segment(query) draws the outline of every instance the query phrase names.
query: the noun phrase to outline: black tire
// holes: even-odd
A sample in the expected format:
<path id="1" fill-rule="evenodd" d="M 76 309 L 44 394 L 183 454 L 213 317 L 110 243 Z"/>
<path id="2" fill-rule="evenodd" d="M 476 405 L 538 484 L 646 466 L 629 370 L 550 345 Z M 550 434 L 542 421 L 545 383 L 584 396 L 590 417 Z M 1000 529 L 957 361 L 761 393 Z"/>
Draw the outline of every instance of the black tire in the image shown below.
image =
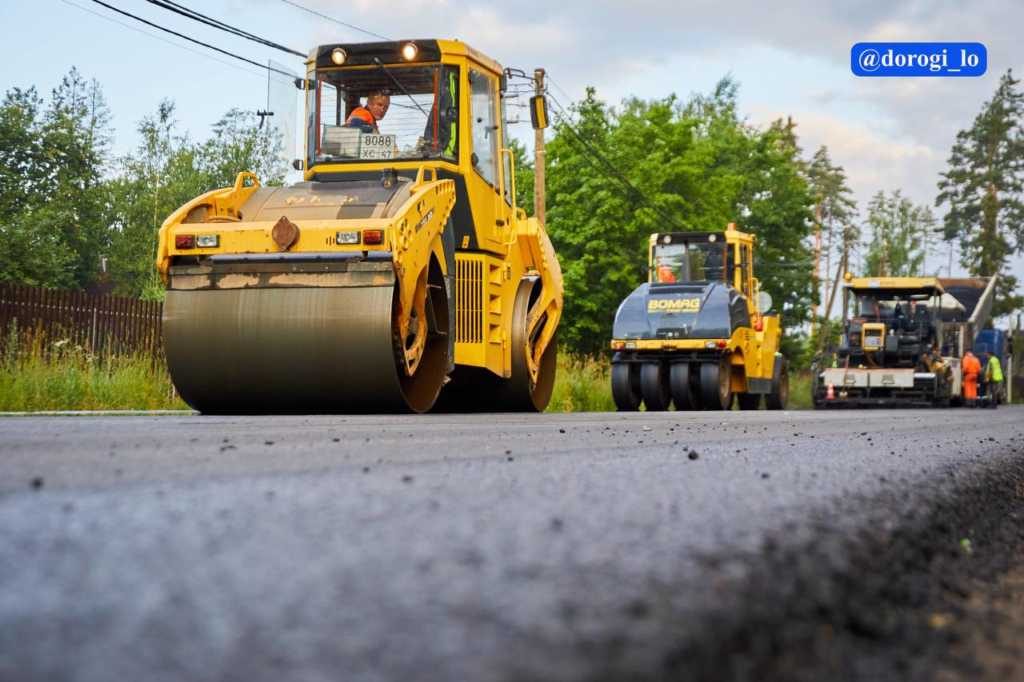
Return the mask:
<path id="1" fill-rule="evenodd" d="M 765 401 L 767 409 L 772 410 L 785 410 L 788 402 L 789 391 L 788 370 L 788 364 L 784 358 L 778 357 L 773 375 L 771 391 L 766 397 Z"/>
<path id="2" fill-rule="evenodd" d="M 649 362 L 641 364 L 640 376 L 641 392 L 647 411 L 663 411 L 668 409 L 671 399 L 666 368 L 662 362 Z"/>
<path id="3" fill-rule="evenodd" d="M 670 389 L 673 401 L 677 410 L 700 410 L 700 405 L 695 388 L 690 363 L 673 363 L 670 367 Z"/>
<path id="4" fill-rule="evenodd" d="M 733 395 L 731 385 L 731 367 L 727 358 L 723 358 L 720 362 L 705 362 L 700 365 L 700 390 L 702 402 L 705 410 L 727 410 L 731 408 Z"/>
<path id="5" fill-rule="evenodd" d="M 611 372 L 612 394 L 614 402 L 618 411 L 638 411 L 641 402 L 639 371 L 639 366 L 633 363 L 613 363 Z"/>
<path id="6" fill-rule="evenodd" d="M 740 410 L 756 410 L 760 409 L 761 399 L 761 394 L 741 393 L 736 395 L 737 402 Z"/>

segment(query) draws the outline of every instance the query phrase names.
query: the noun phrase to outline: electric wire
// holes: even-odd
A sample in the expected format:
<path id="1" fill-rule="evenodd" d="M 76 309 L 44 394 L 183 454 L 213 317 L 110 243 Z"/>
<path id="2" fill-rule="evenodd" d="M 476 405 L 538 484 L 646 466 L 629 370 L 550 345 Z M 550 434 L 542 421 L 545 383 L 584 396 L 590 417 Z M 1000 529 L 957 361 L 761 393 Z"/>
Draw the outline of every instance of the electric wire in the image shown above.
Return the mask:
<path id="1" fill-rule="evenodd" d="M 119 20 L 78 4 L 69 0 L 60 0 L 65 4 L 104 20 L 118 25 L 140 34 L 216 62 L 257 78 L 264 78 L 264 76 L 246 67 L 224 60 L 205 52 L 187 46 Z M 260 69 L 265 71 L 265 66 Z"/>
<path id="2" fill-rule="evenodd" d="M 306 58 L 305 54 L 226 23 L 203 14 L 171 0 L 146 0 L 151 4 L 193 20 L 229 33 L 299 57 Z"/>
<path id="3" fill-rule="evenodd" d="M 386 41 L 391 39 L 385 36 L 367 30 L 360 27 L 340 20 L 304 6 L 290 0 L 280 0 L 284 3 L 305 12 L 348 28 Z"/>
<path id="4" fill-rule="evenodd" d="M 605 167 L 604 172 L 587 154 L 583 155 L 590 165 L 607 177 L 617 180 L 630 193 L 658 215 L 669 225 L 673 227 L 678 231 L 685 231 L 684 227 L 680 225 L 665 212 L 653 204 L 651 200 L 627 178 L 603 155 L 592 145 L 584 139 L 569 121 L 564 108 L 558 100 L 549 91 L 548 95 L 555 104 L 558 110 L 554 112 L 559 121 L 578 143 Z"/>
<path id="5" fill-rule="evenodd" d="M 237 54 L 212 45 L 155 23 L 120 9 L 100 0 L 91 0 L 91 1 L 117 13 L 159 30 L 231 57 L 258 67 L 265 70 L 278 73 L 289 78 L 294 78 L 294 74 L 260 63 Z"/>

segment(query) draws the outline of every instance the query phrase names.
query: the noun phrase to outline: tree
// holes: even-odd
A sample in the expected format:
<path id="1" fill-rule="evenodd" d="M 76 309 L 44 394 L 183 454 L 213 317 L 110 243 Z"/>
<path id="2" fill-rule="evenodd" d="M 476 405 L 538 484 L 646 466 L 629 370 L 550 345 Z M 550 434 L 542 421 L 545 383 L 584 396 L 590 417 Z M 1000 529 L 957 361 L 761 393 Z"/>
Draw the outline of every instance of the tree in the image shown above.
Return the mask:
<path id="1" fill-rule="evenodd" d="M 815 153 L 807 167 L 806 175 L 814 201 L 814 212 L 816 240 L 824 259 L 824 277 L 825 289 L 823 298 L 827 303 L 831 298 L 830 285 L 832 256 L 837 255 L 841 266 L 852 242 L 859 238 L 858 231 L 854 227 L 857 209 L 842 166 L 833 165 L 826 146 L 822 145 Z M 831 313 L 826 302 L 825 318 Z"/>
<path id="2" fill-rule="evenodd" d="M 959 131 L 949 157 L 947 170 L 941 176 L 936 206 L 948 206 L 942 222 L 946 241 L 959 240 L 961 249 L 961 264 L 974 276 L 1000 276 L 993 315 L 1006 314 L 1024 305 L 1024 297 L 1016 294 L 1017 279 L 1006 273 L 1010 254 L 1024 252 L 1024 96 L 1018 88 L 1019 82 L 1009 69 L 1001 78 L 993 97 L 985 103 L 969 129 Z"/>
<path id="3" fill-rule="evenodd" d="M 671 231 L 722 231 L 730 221 L 758 235 L 758 262 L 784 261 L 782 265 L 759 275 L 789 324 L 798 324 L 806 318 L 807 304 L 813 292 L 806 270 L 810 196 L 800 171 L 796 146 L 779 129 L 758 130 L 743 123 L 736 112 L 736 84 L 724 78 L 712 92 L 680 103 L 674 95 L 654 101 L 626 100 L 618 111 L 607 107 L 590 88 L 584 99 L 573 106 L 574 124 L 561 115 L 548 147 L 548 227 L 562 263 L 566 296 L 560 338 L 573 353 L 597 354 L 607 347 L 615 310 L 623 298 L 647 277 L 647 241 L 649 233 Z"/>
<path id="4" fill-rule="evenodd" d="M 33 89 L 7 91 L 0 110 L 0 279 L 50 287 L 84 287 L 95 281 L 102 253 L 106 246 L 109 203 L 103 178 L 109 156 L 109 112 L 97 81 L 86 81 L 73 67 L 53 91 L 47 107 Z"/>
<path id="5" fill-rule="evenodd" d="M 866 275 L 871 276 L 921 276 L 930 235 L 934 230 L 935 220 L 928 206 L 916 206 L 908 199 L 902 196 L 898 189 L 887 196 L 883 191 L 876 192 L 869 203 L 867 222 L 871 229 L 871 240 L 867 247 L 865 259 Z"/>

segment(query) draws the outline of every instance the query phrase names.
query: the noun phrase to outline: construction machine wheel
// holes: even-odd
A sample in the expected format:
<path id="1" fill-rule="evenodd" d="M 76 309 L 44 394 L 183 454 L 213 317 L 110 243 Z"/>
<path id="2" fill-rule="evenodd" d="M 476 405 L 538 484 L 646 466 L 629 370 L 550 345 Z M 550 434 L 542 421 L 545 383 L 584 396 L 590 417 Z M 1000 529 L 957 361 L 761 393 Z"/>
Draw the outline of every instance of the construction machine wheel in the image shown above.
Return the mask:
<path id="1" fill-rule="evenodd" d="M 776 358 L 771 389 L 770 393 L 765 397 L 766 408 L 770 410 L 780 410 L 785 409 L 788 402 L 789 389 L 788 372 L 788 364 L 785 359 L 781 357 Z"/>
<path id="2" fill-rule="evenodd" d="M 700 385 L 702 402 L 705 410 L 727 410 L 731 408 L 733 396 L 731 386 L 730 365 L 727 357 L 718 362 L 705 362 L 700 364 Z"/>
<path id="3" fill-rule="evenodd" d="M 424 412 L 432 407 L 443 384 L 449 363 L 448 302 L 439 268 L 434 262 L 424 282 L 430 286 L 417 287 L 412 323 L 399 332 L 398 283 L 353 287 L 282 287 L 191 290 L 168 289 L 164 306 L 163 329 L 169 373 L 180 395 L 193 408 L 206 414 L 373 412 Z"/>
<path id="4" fill-rule="evenodd" d="M 736 395 L 737 402 L 740 410 L 758 410 L 760 407 L 762 395 L 760 394 L 746 393 L 740 393 Z"/>
<path id="5" fill-rule="evenodd" d="M 635 411 L 639 409 L 642 399 L 640 387 L 640 377 L 639 366 L 633 363 L 620 363 L 612 363 L 611 377 L 612 395 L 617 411 Z"/>
<path id="6" fill-rule="evenodd" d="M 673 401 L 677 410 L 695 410 L 700 409 L 700 405 L 695 388 L 690 363 L 680 362 L 670 365 L 670 386 Z"/>
<path id="7" fill-rule="evenodd" d="M 530 308 L 540 293 L 540 282 L 535 277 L 521 280 L 518 288 L 513 311 L 511 340 L 512 348 L 512 369 L 510 378 L 503 382 L 497 393 L 498 409 L 502 411 L 531 411 L 542 412 L 548 406 L 553 390 L 557 368 L 557 336 L 551 339 L 540 358 L 531 366 L 531 360 L 535 355 L 535 346 L 544 327 L 544 320 L 540 320 L 534 327 L 533 335 L 529 334 L 528 325 Z"/>
<path id="8" fill-rule="evenodd" d="M 659 361 L 642 363 L 640 373 L 640 382 L 643 401 L 648 411 L 663 411 L 668 409 L 671 401 L 671 397 L 664 364 Z"/>

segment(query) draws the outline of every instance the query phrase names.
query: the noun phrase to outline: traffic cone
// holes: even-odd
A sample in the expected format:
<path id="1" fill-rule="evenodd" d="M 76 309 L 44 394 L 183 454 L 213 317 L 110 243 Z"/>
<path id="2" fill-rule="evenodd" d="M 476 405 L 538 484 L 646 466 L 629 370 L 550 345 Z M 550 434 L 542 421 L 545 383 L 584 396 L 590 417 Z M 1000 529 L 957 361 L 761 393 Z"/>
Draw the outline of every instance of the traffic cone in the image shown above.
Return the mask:
<path id="1" fill-rule="evenodd" d="M 834 385 L 830 383 L 827 385 L 826 398 L 828 400 L 834 400 L 835 396 Z"/>

